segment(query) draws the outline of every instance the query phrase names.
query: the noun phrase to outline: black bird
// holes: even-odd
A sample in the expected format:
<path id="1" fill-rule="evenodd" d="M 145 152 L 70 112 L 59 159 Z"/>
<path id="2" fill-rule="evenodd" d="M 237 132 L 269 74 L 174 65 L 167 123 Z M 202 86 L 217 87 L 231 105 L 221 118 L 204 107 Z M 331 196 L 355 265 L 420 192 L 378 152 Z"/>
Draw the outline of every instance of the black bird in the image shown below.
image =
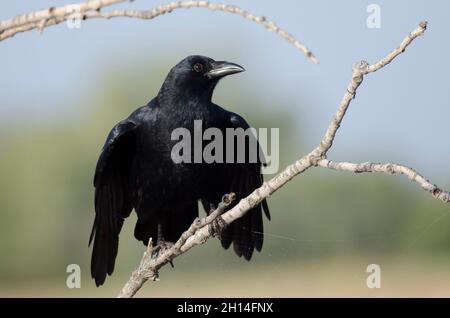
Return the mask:
<path id="1" fill-rule="evenodd" d="M 207 214 L 219 202 L 224 194 L 232 192 L 236 193 L 236 202 L 245 197 L 262 184 L 261 165 L 260 160 L 250 163 L 247 156 L 245 163 L 176 163 L 172 160 L 171 153 L 173 147 L 178 141 L 170 139 L 173 129 L 184 127 L 194 135 L 194 120 L 202 120 L 202 131 L 213 126 L 224 132 L 226 128 L 249 128 L 248 123 L 240 116 L 222 108 L 211 101 L 214 89 L 219 80 L 225 76 L 244 71 L 242 67 L 233 63 L 215 61 L 207 57 L 195 55 L 184 59 L 171 69 L 157 95 L 148 104 L 137 109 L 130 116 L 113 127 L 107 138 L 97 163 L 94 180 L 95 192 L 95 218 L 89 244 L 94 241 L 91 262 L 91 274 L 98 286 L 103 284 L 107 275 L 112 275 L 118 250 L 119 234 L 125 218 L 129 216 L 132 210 L 136 211 L 138 218 L 133 235 L 147 246 L 150 237 L 159 244 L 176 241 L 198 215 L 198 201 L 200 200 Z M 261 204 L 223 230 L 220 236 L 222 246 L 227 249 L 232 243 L 236 254 L 250 260 L 255 249 L 260 252 L 263 244 L 263 228 L 262 209 L 270 220 L 267 204 L 264 200 Z"/>

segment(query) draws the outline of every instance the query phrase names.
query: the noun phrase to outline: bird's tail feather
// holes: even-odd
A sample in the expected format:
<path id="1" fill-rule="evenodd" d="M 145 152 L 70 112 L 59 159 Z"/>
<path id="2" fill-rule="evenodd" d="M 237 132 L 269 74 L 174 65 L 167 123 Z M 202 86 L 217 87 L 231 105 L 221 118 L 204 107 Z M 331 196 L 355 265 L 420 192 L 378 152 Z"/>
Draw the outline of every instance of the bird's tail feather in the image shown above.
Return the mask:
<path id="1" fill-rule="evenodd" d="M 263 225 L 262 214 L 263 210 L 270 220 L 270 216 L 267 204 L 264 199 L 264 201 L 246 213 L 243 217 L 236 220 L 223 230 L 220 236 L 222 246 L 227 250 L 233 242 L 233 248 L 235 252 L 239 257 L 244 256 L 245 260 L 250 260 L 253 254 L 254 250 L 261 251 L 263 244 Z M 259 175 L 247 175 L 244 181 L 242 178 L 232 184 L 232 190 L 236 191 L 237 197 L 236 203 L 250 194 L 255 189 L 261 186 L 261 180 Z"/>
<path id="2" fill-rule="evenodd" d="M 91 275 L 95 280 L 96 285 L 99 286 L 103 284 L 107 275 L 111 275 L 114 270 L 115 261 L 118 251 L 119 237 L 119 233 L 123 224 L 123 218 L 110 213 L 115 195 L 110 187 L 105 187 L 96 194 L 97 207 L 102 207 L 97 209 L 97 210 L 89 242 L 89 246 L 93 242 L 93 247 L 91 263 Z M 103 209 L 109 212 L 107 213 L 103 213 Z"/>

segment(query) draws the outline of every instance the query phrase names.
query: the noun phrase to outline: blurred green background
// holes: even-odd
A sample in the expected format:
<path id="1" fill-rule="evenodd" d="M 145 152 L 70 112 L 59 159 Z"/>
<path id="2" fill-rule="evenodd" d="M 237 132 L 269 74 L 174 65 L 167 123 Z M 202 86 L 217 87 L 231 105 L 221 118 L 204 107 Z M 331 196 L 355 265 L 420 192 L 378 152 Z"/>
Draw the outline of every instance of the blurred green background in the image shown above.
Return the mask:
<path id="1" fill-rule="evenodd" d="M 69 31 L 61 26 L 45 31 L 43 36 L 23 34 L 0 44 L 5 70 L 1 83 L 0 170 L 0 296 L 80 297 L 85 296 L 109 297 L 116 295 L 140 259 L 145 248 L 133 238 L 134 215 L 127 220 L 122 232 L 116 270 L 103 287 L 96 289 L 89 273 L 90 250 L 87 245 L 93 219 L 93 174 L 100 149 L 108 132 L 113 125 L 155 95 L 168 69 L 185 55 L 199 53 L 240 63 L 248 69 L 245 75 L 228 78 L 217 88 L 214 101 L 242 115 L 255 127 L 280 127 L 280 169 L 305 153 L 318 141 L 334 111 L 349 79 L 351 63 L 343 64 L 341 73 L 335 78 L 330 75 L 338 72 L 330 66 L 340 60 L 306 42 L 324 63 L 314 66 L 274 35 L 236 18 L 220 15 L 217 28 L 179 44 L 149 43 L 159 37 L 151 32 L 154 22 L 157 29 L 172 24 L 173 37 L 182 38 L 178 28 L 192 15 L 199 18 L 192 27 L 193 34 L 212 21 L 208 13 L 190 12 L 169 16 L 162 26 L 157 21 L 141 22 L 128 51 L 126 43 L 117 43 L 111 33 L 97 45 L 90 45 L 80 39 L 91 32 L 107 32 L 108 26 L 98 31 L 102 22 L 91 22 L 92 30 Z M 266 236 L 262 253 L 257 253 L 250 263 L 236 257 L 232 251 L 224 251 L 215 239 L 175 260 L 175 269 L 165 268 L 161 271 L 161 282 L 147 284 L 137 296 L 239 296 L 450 296 L 450 208 L 403 178 L 383 175 L 356 175 L 313 169 L 292 181 L 268 200 L 274 221 L 265 224 Z M 337 137 L 335 148 L 330 157 L 349 161 L 392 160 L 414 165 L 441 185 L 450 187 L 450 169 L 441 171 L 449 162 L 449 145 L 429 140 L 438 127 L 439 111 L 422 109 L 408 93 L 428 96 L 433 87 L 420 91 L 417 81 L 396 69 L 426 62 L 418 58 L 428 50 L 437 55 L 438 46 L 420 39 L 395 64 L 379 72 L 363 84 L 351 110 L 365 108 L 367 113 L 349 115 Z M 423 8 L 416 3 L 414 16 L 403 26 L 387 22 L 380 32 L 396 31 L 392 41 L 382 41 L 383 34 L 376 35 L 378 42 L 369 41 L 377 50 L 367 50 L 367 55 L 379 57 L 397 45 L 402 37 L 418 23 L 416 16 Z M 281 10 L 271 2 L 245 1 L 246 7 L 258 13 L 270 15 L 273 9 L 280 25 L 291 25 L 294 34 L 307 34 L 312 28 L 294 24 L 295 14 L 283 19 L 290 9 Z M 366 288 L 366 267 L 374 262 L 382 268 L 382 288 L 375 290 Z M 80 264 L 82 271 L 81 289 L 68 289 L 66 285 L 68 264 Z M 70 58 L 77 67 L 76 77 L 64 71 L 64 62 L 55 46 L 55 40 L 72 52 Z M 359 32 L 369 32 L 365 26 L 365 4 L 358 8 L 355 2 L 334 12 L 344 12 L 349 9 L 359 10 Z M 260 51 L 247 41 L 254 33 L 263 41 L 272 41 L 280 47 Z M 384 120 L 383 112 L 389 114 L 395 105 L 408 108 L 411 113 Z M 436 21 L 442 21 L 442 8 L 434 7 L 425 12 Z M 234 45 L 224 46 L 220 39 L 205 42 L 213 32 L 221 34 Z M 447 90 L 434 95 L 435 104 L 448 105 Z M 389 92 L 382 82 L 393 76 L 399 91 Z M 281 60 L 284 53 L 297 63 L 289 70 Z M 387 102 L 391 106 L 374 113 L 368 108 Z M 349 49 L 341 53 L 351 62 L 359 59 Z M 133 21 L 109 21 L 108 25 L 133 26 Z M 8 15 L 38 8 L 12 7 Z M 25 56 L 27 44 L 35 49 L 36 57 Z M 277 69 L 275 80 L 267 80 L 271 74 L 267 67 Z M 304 9 L 305 3 L 289 2 L 290 7 Z M 421 120 L 425 120 L 423 131 L 413 131 Z M 300 85 L 307 82 L 315 88 L 302 90 Z M 419 65 L 413 76 L 422 77 Z M 383 136 L 384 129 L 398 134 Z M 43 8 L 52 1 L 40 1 Z M 448 130 L 443 130 L 439 136 L 448 136 Z M 181 46 L 180 52 L 167 48 Z M 432 116 L 424 119 L 421 110 Z M 383 9 L 402 11 L 400 7 Z M 260 58 L 252 63 L 252 54 Z M 419 139 L 428 132 L 430 138 Z M 76 31 L 75 40 L 69 38 Z M 126 33 L 120 39 L 130 38 Z M 327 40 L 318 38 L 310 42 Z"/>

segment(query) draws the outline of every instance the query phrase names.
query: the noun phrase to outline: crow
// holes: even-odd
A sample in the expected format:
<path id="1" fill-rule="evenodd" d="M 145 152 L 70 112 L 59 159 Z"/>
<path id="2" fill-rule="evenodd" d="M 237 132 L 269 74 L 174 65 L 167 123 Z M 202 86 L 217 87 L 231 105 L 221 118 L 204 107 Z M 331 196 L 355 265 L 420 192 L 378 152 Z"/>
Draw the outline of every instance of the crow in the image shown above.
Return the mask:
<path id="1" fill-rule="evenodd" d="M 201 121 L 202 132 L 211 127 L 224 133 L 229 128 L 249 129 L 249 125 L 242 117 L 215 104 L 211 101 L 214 90 L 219 80 L 228 75 L 244 71 L 243 67 L 233 63 L 218 61 L 199 55 L 192 55 L 185 58 L 171 69 L 157 95 L 146 105 L 139 108 L 113 127 L 106 140 L 97 163 L 94 179 L 95 195 L 95 218 L 88 245 L 93 242 L 91 265 L 91 275 L 97 286 L 103 285 L 107 275 L 113 274 L 118 249 L 119 235 L 124 221 L 134 208 L 138 218 L 134 232 L 135 238 L 147 245 L 150 238 L 160 246 L 175 242 L 199 215 L 198 206 L 200 200 L 207 214 L 219 203 L 224 194 L 234 192 L 237 196 L 234 204 L 262 185 L 263 181 L 261 172 L 262 160 L 260 156 L 253 162 L 249 161 L 250 143 L 246 138 L 244 162 L 230 162 L 221 159 L 211 163 L 175 162 L 172 151 L 178 141 L 173 139 L 172 132 L 180 127 L 195 135 L 195 121 Z M 220 233 L 221 245 L 227 250 L 232 243 L 236 254 L 250 260 L 255 249 L 260 252 L 263 244 L 263 225 L 262 210 L 270 221 L 269 209 L 265 200 L 240 219 L 236 220 Z M 223 145 L 223 152 L 230 151 Z M 202 139 L 200 147 L 206 146 Z M 240 154 L 232 153 L 234 159 Z"/>

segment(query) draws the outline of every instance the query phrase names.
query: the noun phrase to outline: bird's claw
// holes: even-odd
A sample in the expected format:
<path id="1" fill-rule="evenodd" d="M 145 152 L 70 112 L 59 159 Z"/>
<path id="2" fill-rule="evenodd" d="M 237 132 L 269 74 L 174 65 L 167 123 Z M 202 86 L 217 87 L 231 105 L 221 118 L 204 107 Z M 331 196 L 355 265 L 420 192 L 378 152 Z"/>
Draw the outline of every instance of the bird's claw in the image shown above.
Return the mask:
<path id="1" fill-rule="evenodd" d="M 220 237 L 222 231 L 226 226 L 227 225 L 220 215 L 209 225 L 209 231 L 211 235 L 212 236 L 216 236 L 216 235 Z"/>
<path id="2" fill-rule="evenodd" d="M 153 249 L 152 254 L 152 258 L 156 258 L 157 257 L 161 254 L 168 250 L 174 246 L 174 243 L 162 240 L 161 239 Z"/>

